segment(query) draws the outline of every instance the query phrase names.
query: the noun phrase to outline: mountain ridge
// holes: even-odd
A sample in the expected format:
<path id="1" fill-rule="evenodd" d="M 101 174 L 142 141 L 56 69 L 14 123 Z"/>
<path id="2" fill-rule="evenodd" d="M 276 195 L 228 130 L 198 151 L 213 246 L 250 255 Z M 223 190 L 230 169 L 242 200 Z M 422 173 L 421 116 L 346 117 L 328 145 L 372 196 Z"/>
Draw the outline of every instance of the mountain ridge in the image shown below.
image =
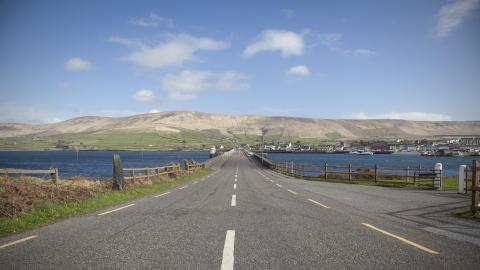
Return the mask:
<path id="1" fill-rule="evenodd" d="M 308 137 L 322 139 L 330 139 L 334 133 L 337 138 L 352 140 L 358 139 L 423 138 L 429 138 L 442 135 L 480 135 L 480 121 L 416 121 L 396 119 L 328 119 L 301 117 L 249 115 L 234 115 L 187 111 L 169 111 L 165 112 L 151 113 L 120 117 L 84 116 L 70 119 L 57 123 L 45 124 L 0 123 L 0 137 L 39 136 L 45 136 L 70 133 L 104 133 L 179 132 L 187 130 L 198 131 L 217 131 L 222 134 L 228 136 L 235 134 L 261 135 L 263 130 L 267 135 L 279 135 L 283 137 Z"/>

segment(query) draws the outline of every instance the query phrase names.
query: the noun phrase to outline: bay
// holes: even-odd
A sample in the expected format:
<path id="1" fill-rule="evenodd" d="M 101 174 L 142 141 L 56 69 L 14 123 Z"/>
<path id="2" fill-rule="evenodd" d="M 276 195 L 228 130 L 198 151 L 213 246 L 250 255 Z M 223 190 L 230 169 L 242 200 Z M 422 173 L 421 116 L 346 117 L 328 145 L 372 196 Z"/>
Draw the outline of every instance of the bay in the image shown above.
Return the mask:
<path id="1" fill-rule="evenodd" d="M 0 151 L 0 168 L 37 169 L 46 169 L 53 167 L 59 169 L 60 177 L 65 179 L 78 176 L 96 179 L 111 179 L 112 175 L 112 158 L 114 153 L 119 153 L 124 168 L 131 167 L 154 167 L 163 166 L 173 162 L 183 164 L 183 159 L 194 160 L 198 162 L 202 162 L 208 159 L 209 155 L 207 151 L 203 152 L 146 152 L 124 151 L 80 151 L 77 158 L 77 153 L 74 151 Z M 49 178 L 49 175 L 35 175 L 36 177 Z"/>

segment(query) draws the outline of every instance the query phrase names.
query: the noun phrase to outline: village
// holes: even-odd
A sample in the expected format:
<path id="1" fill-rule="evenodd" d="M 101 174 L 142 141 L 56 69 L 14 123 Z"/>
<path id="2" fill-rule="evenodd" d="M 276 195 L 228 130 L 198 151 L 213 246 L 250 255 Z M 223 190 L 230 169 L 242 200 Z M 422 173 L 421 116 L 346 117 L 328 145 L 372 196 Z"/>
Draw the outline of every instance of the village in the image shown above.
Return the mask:
<path id="1" fill-rule="evenodd" d="M 258 143 L 252 146 L 248 145 L 241 145 L 255 151 L 264 152 L 318 153 L 365 154 L 369 155 L 378 154 L 399 154 L 404 153 L 417 154 L 425 156 L 471 156 L 480 155 L 480 136 L 462 137 L 456 137 L 450 136 L 431 140 L 408 140 L 398 139 L 390 141 L 340 141 L 336 143 L 313 145 L 315 144 L 303 144 L 299 139 L 295 142 L 288 142 L 272 141 L 269 143 Z"/>

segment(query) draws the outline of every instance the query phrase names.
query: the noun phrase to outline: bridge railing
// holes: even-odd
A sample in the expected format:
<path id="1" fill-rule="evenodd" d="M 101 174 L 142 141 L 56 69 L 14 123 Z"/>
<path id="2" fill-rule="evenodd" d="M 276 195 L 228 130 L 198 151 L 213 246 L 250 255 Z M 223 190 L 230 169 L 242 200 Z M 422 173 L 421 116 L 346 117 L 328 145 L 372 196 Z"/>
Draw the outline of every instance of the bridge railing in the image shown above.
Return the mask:
<path id="1" fill-rule="evenodd" d="M 349 164 L 330 164 L 326 163 L 320 164 L 316 164 L 296 163 L 292 161 L 288 161 L 280 162 L 268 160 L 266 157 L 256 153 L 250 153 L 250 155 L 259 165 L 279 172 L 288 175 L 301 178 L 309 178 L 319 180 L 338 180 L 354 182 L 355 181 L 370 181 L 376 184 L 382 184 L 387 183 L 401 186 L 408 185 L 412 185 L 424 188 L 441 188 L 442 176 L 442 169 L 426 168 L 421 166 L 391 167 L 374 165 L 370 166 L 361 166 Z"/>

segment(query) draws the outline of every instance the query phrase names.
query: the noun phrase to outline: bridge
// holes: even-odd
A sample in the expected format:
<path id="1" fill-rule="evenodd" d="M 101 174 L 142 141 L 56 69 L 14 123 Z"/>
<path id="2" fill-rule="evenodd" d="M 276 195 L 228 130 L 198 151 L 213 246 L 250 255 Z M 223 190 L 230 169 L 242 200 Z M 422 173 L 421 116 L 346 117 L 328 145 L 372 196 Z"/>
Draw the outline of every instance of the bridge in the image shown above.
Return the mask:
<path id="1" fill-rule="evenodd" d="M 235 151 L 221 162 L 213 174 L 167 191 L 90 214 L 68 219 L 48 226 L 0 239 L 0 269 L 393 269 L 478 269 L 480 262 L 480 226 L 478 222 L 450 217 L 447 211 L 469 204 L 468 198 L 452 193 L 341 184 L 299 180 L 261 168 L 241 151 Z"/>

